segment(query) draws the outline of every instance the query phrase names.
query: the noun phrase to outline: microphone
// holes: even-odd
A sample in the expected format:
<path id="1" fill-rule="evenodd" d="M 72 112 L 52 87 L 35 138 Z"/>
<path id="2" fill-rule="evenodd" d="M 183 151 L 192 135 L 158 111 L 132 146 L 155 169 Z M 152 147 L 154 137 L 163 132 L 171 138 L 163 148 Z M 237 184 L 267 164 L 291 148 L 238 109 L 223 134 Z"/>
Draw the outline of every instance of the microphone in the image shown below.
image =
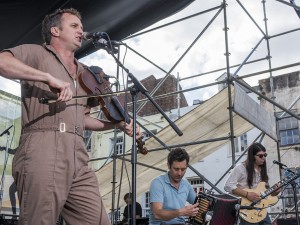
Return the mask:
<path id="1" fill-rule="evenodd" d="M 286 165 L 282 163 L 275 160 L 274 159 L 273 163 L 279 165 L 281 167 L 288 167 Z"/>
<path id="2" fill-rule="evenodd" d="M 212 211 L 208 211 L 205 216 L 205 221 L 207 222 L 211 220 L 213 215 L 213 212 Z"/>
<path id="3" fill-rule="evenodd" d="M 236 203 L 235 208 L 237 211 L 240 210 L 246 209 L 247 210 L 261 210 L 261 208 L 250 206 L 252 205 L 248 206 L 243 206 L 239 204 L 237 204 Z"/>
<path id="4" fill-rule="evenodd" d="M 99 44 L 102 44 L 106 46 L 112 46 L 110 45 L 114 46 L 117 45 L 121 45 L 125 43 L 123 43 L 118 41 L 112 40 L 107 40 L 104 38 L 100 38 L 98 41 Z"/>
<path id="5" fill-rule="evenodd" d="M 103 38 L 108 37 L 108 34 L 105 32 L 83 32 L 82 37 L 85 40 L 91 40 L 89 39 L 97 40 Z"/>
<path id="6" fill-rule="evenodd" d="M 12 124 L 10 127 L 3 131 L 0 135 L 0 137 L 7 133 L 9 133 L 9 129 L 14 126 Z"/>
<path id="7" fill-rule="evenodd" d="M 105 32 L 90 32 L 92 33 L 87 32 L 83 32 L 82 37 L 85 40 L 97 40 L 100 44 L 109 45 L 121 45 L 125 43 L 123 43 L 118 41 L 110 40 L 106 40 L 110 38 L 108 38 L 108 34 Z"/>
<path id="8" fill-rule="evenodd" d="M 115 46 L 123 44 L 122 42 L 114 41 L 109 41 L 111 40 L 107 41 L 106 39 L 102 38 L 101 38 L 97 40 L 97 44 L 96 45 L 101 48 L 105 50 L 114 54 L 117 54 L 119 51 L 117 47 Z"/>

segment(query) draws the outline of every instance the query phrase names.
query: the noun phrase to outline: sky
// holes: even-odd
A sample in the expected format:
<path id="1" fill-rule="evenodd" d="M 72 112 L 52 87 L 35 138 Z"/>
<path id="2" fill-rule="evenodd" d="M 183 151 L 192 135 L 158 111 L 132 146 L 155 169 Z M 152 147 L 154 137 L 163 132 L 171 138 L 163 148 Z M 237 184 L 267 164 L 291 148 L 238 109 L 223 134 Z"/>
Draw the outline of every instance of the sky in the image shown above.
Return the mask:
<path id="1" fill-rule="evenodd" d="M 208 72 L 226 67 L 225 47 L 224 10 L 208 25 L 218 10 L 213 10 L 184 21 L 141 35 L 123 41 L 127 45 L 168 72 L 173 68 L 171 74 L 181 79 L 195 75 Z M 229 60 L 230 65 L 240 64 L 247 58 L 253 49 L 263 37 L 261 30 L 265 33 L 265 26 L 263 5 L 261 0 L 245 0 L 240 3 L 233 0 L 228 0 L 226 9 L 228 29 L 228 43 L 230 55 Z M 265 0 L 268 34 L 271 36 L 294 29 L 299 28 L 300 20 L 292 7 L 275 0 Z M 299 48 L 300 32 L 298 31 L 270 39 L 271 66 L 273 68 L 299 62 Z M 157 79 L 165 77 L 166 73 L 155 67 L 129 49 L 122 45 L 120 49 L 120 58 L 128 70 L 140 81 L 153 74 Z M 221 1 L 214 0 L 206 1 L 196 0 L 183 10 L 145 29 L 147 30 L 221 5 Z M 108 75 L 116 76 L 117 65 L 113 58 L 104 50 L 100 50 L 79 60 L 88 65 L 101 66 Z M 182 89 L 194 88 L 213 82 L 227 70 L 225 70 L 180 81 Z M 207 87 L 184 93 L 190 106 L 194 99 L 207 100 L 217 92 L 217 86 Z M 243 66 L 239 71 L 237 75 L 242 76 L 246 74 L 269 69 L 269 64 L 267 60 Z M 0 89 L 20 96 L 20 91 L 17 83 L 0 78 Z M 264 39 L 250 57 L 249 61 L 264 58 L 268 55 L 268 48 Z M 266 74 L 244 79 L 251 85 L 257 85 L 259 79 L 267 78 L 271 74 Z M 299 66 L 284 70 L 280 70 L 272 73 L 273 76 L 299 70 Z M 178 61 L 200 34 L 199 38 L 177 65 Z M 125 71 L 118 79 L 122 85 L 127 75 Z M 232 68 L 229 73 L 235 73 L 236 68 Z M 300 1 L 296 0 L 296 4 L 300 5 Z M 255 23 L 261 28 L 259 30 Z"/>

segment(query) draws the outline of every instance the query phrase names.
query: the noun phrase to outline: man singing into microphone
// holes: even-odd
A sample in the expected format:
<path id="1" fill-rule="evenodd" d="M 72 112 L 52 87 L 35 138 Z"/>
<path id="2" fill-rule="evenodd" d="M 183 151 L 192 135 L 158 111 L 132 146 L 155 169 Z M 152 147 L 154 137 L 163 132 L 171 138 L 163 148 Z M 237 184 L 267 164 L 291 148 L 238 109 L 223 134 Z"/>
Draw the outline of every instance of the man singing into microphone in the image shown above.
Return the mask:
<path id="1" fill-rule="evenodd" d="M 27 44 L 4 50 L 0 53 L 0 74 L 8 79 L 21 79 L 22 107 L 22 132 L 19 145 L 13 160 L 12 174 L 16 183 L 20 206 L 19 225 L 54 225 L 60 213 L 68 225 L 110 225 L 99 191 L 99 185 L 96 175 L 88 166 L 89 157 L 86 151 L 83 136 L 83 130 L 93 130 L 97 131 L 118 128 L 125 131 L 129 136 L 133 136 L 133 128 L 132 119 L 129 124 L 122 121 L 116 124 L 92 118 L 89 113 L 91 107 L 95 106 L 93 99 L 72 99 L 72 95 L 87 95 L 77 80 L 85 68 L 75 57 L 75 51 L 81 47 L 83 31 L 80 14 L 76 9 L 59 9 L 45 17 L 42 24 L 42 33 L 46 44 L 42 45 Z M 46 98 L 50 96 L 56 96 L 58 101 L 46 105 L 38 103 L 40 98 Z M 138 125 L 137 127 L 137 138 L 141 137 Z"/>
<path id="2" fill-rule="evenodd" d="M 243 189 L 255 189 L 261 181 L 267 184 L 269 179 L 267 173 L 266 163 L 266 159 L 267 155 L 265 147 L 259 143 L 253 143 L 248 149 L 248 153 L 246 161 L 242 163 L 236 165 L 229 176 L 226 182 L 224 187 L 225 191 L 240 197 L 245 198 L 252 202 L 261 200 L 260 194 L 253 191 L 247 191 Z M 271 225 L 271 221 L 268 215 L 263 220 L 258 223 L 249 223 L 241 218 L 240 219 L 240 225 Z M 278 195 L 281 189 L 277 189 L 276 191 L 272 193 L 273 196 Z"/>

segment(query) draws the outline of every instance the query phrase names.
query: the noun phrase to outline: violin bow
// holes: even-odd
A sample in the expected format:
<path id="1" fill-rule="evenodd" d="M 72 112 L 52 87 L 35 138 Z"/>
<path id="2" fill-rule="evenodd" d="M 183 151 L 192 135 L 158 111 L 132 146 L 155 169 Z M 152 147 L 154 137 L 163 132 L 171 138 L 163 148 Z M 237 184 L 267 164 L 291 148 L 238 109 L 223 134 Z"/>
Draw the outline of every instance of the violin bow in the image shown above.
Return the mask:
<path id="1" fill-rule="evenodd" d="M 115 92 L 106 94 L 99 94 L 85 95 L 77 96 L 73 96 L 71 100 L 82 99 L 87 98 L 104 97 L 114 96 L 120 94 L 125 94 L 129 92 L 127 91 L 117 91 L 119 92 Z M 39 103 L 43 104 L 47 104 L 54 103 L 56 102 L 57 98 L 56 99 L 52 98 L 40 98 L 39 101 Z"/>

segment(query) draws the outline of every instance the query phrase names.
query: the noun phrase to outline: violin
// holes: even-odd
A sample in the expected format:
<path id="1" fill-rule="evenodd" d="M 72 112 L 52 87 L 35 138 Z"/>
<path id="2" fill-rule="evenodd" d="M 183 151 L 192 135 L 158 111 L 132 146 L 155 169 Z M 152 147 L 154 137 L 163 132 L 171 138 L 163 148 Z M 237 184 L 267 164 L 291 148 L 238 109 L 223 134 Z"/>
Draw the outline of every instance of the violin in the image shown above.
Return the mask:
<path id="1" fill-rule="evenodd" d="M 79 82 L 81 86 L 88 94 L 95 95 L 102 95 L 114 93 L 113 92 L 110 87 L 109 77 L 103 72 L 102 68 L 96 66 L 86 67 L 83 73 L 79 75 Z M 128 114 L 127 114 L 116 96 L 102 97 L 96 97 L 101 108 L 106 118 L 110 121 L 115 123 L 123 121 L 130 124 L 130 119 Z M 140 137 L 136 141 L 138 152 L 145 155 L 149 152 L 145 146 L 144 148 L 144 143 Z"/>

